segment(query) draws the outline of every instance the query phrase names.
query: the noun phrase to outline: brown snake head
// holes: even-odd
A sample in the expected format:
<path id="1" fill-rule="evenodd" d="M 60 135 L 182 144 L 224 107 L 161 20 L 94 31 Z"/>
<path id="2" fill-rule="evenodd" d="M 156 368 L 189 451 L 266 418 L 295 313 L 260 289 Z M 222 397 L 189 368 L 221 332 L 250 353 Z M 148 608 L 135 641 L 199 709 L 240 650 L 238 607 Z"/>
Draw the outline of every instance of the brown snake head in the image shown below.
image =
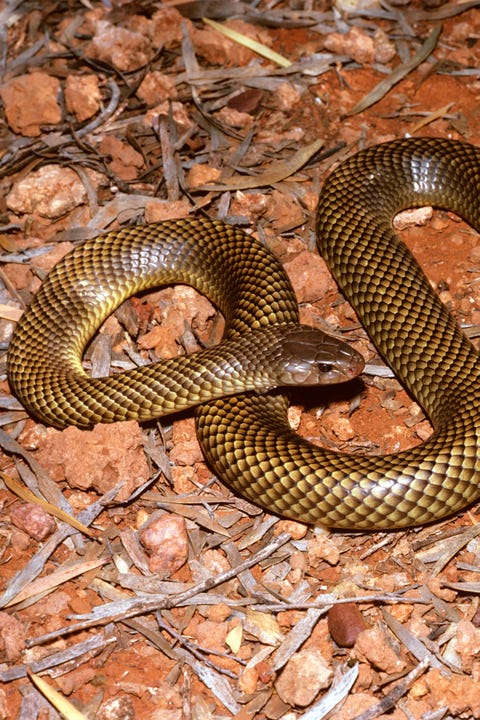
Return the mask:
<path id="1" fill-rule="evenodd" d="M 282 340 L 282 366 L 279 370 L 279 385 L 283 386 L 302 385 L 330 385 L 349 381 L 361 373 L 364 367 L 364 359 L 357 351 L 337 338 L 329 335 L 321 330 L 304 326 L 300 326 L 291 329 Z"/>

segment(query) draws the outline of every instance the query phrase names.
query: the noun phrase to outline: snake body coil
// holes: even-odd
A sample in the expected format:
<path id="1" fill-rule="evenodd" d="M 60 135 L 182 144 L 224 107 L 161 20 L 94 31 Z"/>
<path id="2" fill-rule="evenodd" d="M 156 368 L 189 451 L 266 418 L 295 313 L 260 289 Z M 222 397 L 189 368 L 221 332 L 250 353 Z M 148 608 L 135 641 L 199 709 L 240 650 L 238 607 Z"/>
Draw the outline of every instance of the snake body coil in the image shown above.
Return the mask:
<path id="1" fill-rule="evenodd" d="M 316 447 L 296 435 L 287 424 L 287 398 L 251 393 L 209 401 L 210 379 L 196 412 L 197 433 L 204 452 L 216 473 L 240 494 L 267 509 L 301 521 L 351 529 L 404 527 L 429 522 L 460 510 L 480 496 L 480 364 L 478 354 L 429 285 L 418 264 L 390 227 L 393 215 L 403 208 L 429 204 L 452 210 L 480 230 L 480 151 L 466 143 L 426 138 L 393 141 L 360 152 L 340 165 L 327 181 L 320 196 L 317 220 L 318 247 L 381 354 L 429 415 L 435 432 L 425 443 L 397 454 L 369 457 L 336 453 Z M 77 424 L 158 415 L 155 380 L 144 367 L 135 372 L 128 384 L 115 389 L 116 376 L 93 382 L 85 377 L 79 360 L 85 344 L 99 323 L 99 304 L 102 318 L 125 297 L 144 288 L 142 273 L 156 261 L 164 268 L 157 281 L 192 283 L 221 308 L 227 319 L 227 341 L 241 337 L 257 327 L 297 323 L 297 306 L 289 284 L 260 244 L 252 252 L 233 228 L 201 219 L 121 230 L 106 236 L 110 242 L 89 241 L 56 267 L 15 332 L 9 353 L 9 378 L 15 392 L 26 406 L 52 425 Z M 176 394 L 185 397 L 189 385 L 200 391 L 187 357 L 186 378 L 172 367 L 166 373 L 173 378 L 168 398 L 174 406 Z M 194 237 L 187 244 L 185 267 L 178 278 L 177 256 L 187 231 Z M 214 365 L 210 380 L 218 372 L 214 348 L 206 359 Z M 258 354 L 247 341 L 246 359 Z M 228 275 L 219 257 L 229 257 Z M 245 389 L 258 388 L 262 382 L 253 380 Z M 175 264 L 175 277 L 168 272 Z"/>

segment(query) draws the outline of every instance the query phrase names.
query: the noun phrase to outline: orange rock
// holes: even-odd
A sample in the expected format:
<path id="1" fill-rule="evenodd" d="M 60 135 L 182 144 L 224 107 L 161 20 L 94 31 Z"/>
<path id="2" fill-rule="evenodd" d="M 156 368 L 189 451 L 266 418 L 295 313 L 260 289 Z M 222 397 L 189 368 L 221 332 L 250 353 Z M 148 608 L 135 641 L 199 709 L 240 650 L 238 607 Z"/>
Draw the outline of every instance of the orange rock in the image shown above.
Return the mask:
<path id="1" fill-rule="evenodd" d="M 93 488 L 101 495 L 122 481 L 124 485 L 116 499 L 120 500 L 127 499 L 133 490 L 148 480 L 150 476 L 150 470 L 143 451 L 143 436 L 137 423 L 132 421 L 109 425 L 103 424 L 96 425 L 92 430 L 83 430 L 73 427 L 69 427 L 63 431 L 58 431 L 51 428 L 37 436 L 39 450 L 35 456 L 55 481 L 65 481 L 72 487 L 87 490 Z"/>
<path id="2" fill-rule="evenodd" d="M 60 83 L 58 79 L 43 72 L 36 72 L 31 74 L 19 76 L 4 83 L 0 89 L 0 96 L 4 103 L 7 120 L 13 131 L 25 136 L 40 136 L 42 125 L 53 125 L 61 122 L 61 112 L 57 99 L 60 89 Z"/>
<path id="3" fill-rule="evenodd" d="M 82 75 L 84 76 L 69 75 L 66 80 L 65 89 L 65 99 L 67 110 L 75 115 L 79 122 L 83 122 L 97 113 L 100 108 L 101 98 L 101 94 L 98 77 L 94 75 Z"/>
<path id="4" fill-rule="evenodd" d="M 177 515 L 166 514 L 149 520 L 138 532 L 138 536 L 149 557 L 149 567 L 151 571 L 164 577 L 169 577 L 184 565 L 188 557 L 188 541 L 184 519 Z"/>
<path id="5" fill-rule="evenodd" d="M 306 648 L 293 655 L 288 662 L 276 682 L 275 687 L 281 699 L 289 705 L 294 706 L 305 707 L 313 701 L 321 689 L 328 688 L 333 678 L 333 671 L 327 664 L 319 650 L 315 648 Z"/>
<path id="6" fill-rule="evenodd" d="M 389 674 L 402 672 L 406 665 L 405 661 L 396 653 L 388 641 L 388 637 L 384 631 L 378 625 L 363 631 L 359 634 L 354 647 L 354 652 L 357 658 L 362 661 L 371 663 L 375 667 Z"/>

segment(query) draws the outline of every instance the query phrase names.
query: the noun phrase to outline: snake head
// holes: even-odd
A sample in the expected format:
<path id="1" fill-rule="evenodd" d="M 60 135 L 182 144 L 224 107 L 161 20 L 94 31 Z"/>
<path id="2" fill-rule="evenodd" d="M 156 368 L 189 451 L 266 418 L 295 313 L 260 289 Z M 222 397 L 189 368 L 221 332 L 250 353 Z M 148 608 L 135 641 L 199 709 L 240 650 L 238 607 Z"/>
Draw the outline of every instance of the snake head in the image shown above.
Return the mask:
<path id="1" fill-rule="evenodd" d="M 282 343 L 282 365 L 279 371 L 282 385 L 324 385 L 341 383 L 351 380 L 360 374 L 364 367 L 364 359 L 357 351 L 342 341 L 323 332 L 322 330 L 301 325 L 287 333 Z"/>

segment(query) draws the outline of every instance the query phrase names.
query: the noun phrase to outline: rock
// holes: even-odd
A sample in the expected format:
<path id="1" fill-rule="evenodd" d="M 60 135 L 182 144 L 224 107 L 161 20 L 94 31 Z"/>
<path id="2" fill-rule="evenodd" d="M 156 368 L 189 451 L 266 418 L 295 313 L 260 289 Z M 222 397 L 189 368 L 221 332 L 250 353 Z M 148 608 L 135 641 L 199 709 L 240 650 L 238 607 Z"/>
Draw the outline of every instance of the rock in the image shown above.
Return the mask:
<path id="1" fill-rule="evenodd" d="M 17 662 L 25 648 L 25 625 L 14 616 L 2 611 L 0 614 L 0 651 L 7 661 L 12 662 Z"/>
<path id="2" fill-rule="evenodd" d="M 35 438 L 33 431 L 30 436 L 38 443 L 37 459 L 56 481 L 66 481 L 69 486 L 86 490 L 93 488 L 101 495 L 122 481 L 125 485 L 115 499 L 121 501 L 129 497 L 132 491 L 150 478 L 150 471 L 143 450 L 143 436 L 138 425 L 134 420 L 110 425 L 102 424 L 97 425 L 91 430 L 81 430 L 71 426 L 61 432 L 50 428 Z"/>
<path id="3" fill-rule="evenodd" d="M 57 99 L 60 89 L 60 83 L 58 79 L 43 72 L 36 72 L 26 75 L 22 75 L 4 83 L 0 90 L 0 96 L 4 103 L 7 120 L 13 131 L 25 136 L 35 137 L 41 135 L 41 125 L 53 125 L 61 122 L 61 111 Z"/>
<path id="4" fill-rule="evenodd" d="M 138 536 L 150 559 L 149 566 L 151 572 L 159 574 L 163 577 L 168 577 L 175 573 L 186 561 L 188 557 L 188 541 L 184 519 L 176 515 L 165 515 L 149 519 L 145 525 L 138 532 Z"/>
<path id="5" fill-rule="evenodd" d="M 334 605 L 328 612 L 328 627 L 331 637 L 339 647 L 353 647 L 360 633 L 367 628 L 358 606 L 355 602 L 348 602 Z"/>
<path id="6" fill-rule="evenodd" d="M 389 674 L 395 674 L 403 671 L 406 666 L 405 661 L 394 651 L 389 642 L 388 637 L 381 627 L 377 625 L 360 633 L 355 644 L 354 651 L 356 656 L 360 661 L 369 662 L 375 667 Z"/>
<path id="7" fill-rule="evenodd" d="M 15 503 L 10 510 L 10 516 L 14 525 L 18 528 L 25 531 L 29 536 L 38 541 L 42 541 L 47 537 L 54 532 L 56 525 L 52 517 L 44 510 L 40 506 L 33 503 Z"/>
<path id="8" fill-rule="evenodd" d="M 287 705 L 300 707 L 304 707 L 310 704 L 322 689 L 328 688 L 333 678 L 333 671 L 327 664 L 319 650 L 315 648 L 306 648 L 293 655 L 285 667 L 275 684 L 279 696 Z"/>
<path id="9" fill-rule="evenodd" d="M 44 217 L 55 219 L 65 215 L 76 207 L 84 203 L 87 197 L 85 188 L 77 173 L 69 168 L 51 164 L 45 165 L 35 172 L 30 173 L 15 184 L 7 197 L 7 206 L 16 213 L 25 214 L 37 213 Z"/>
<path id="10" fill-rule="evenodd" d="M 65 99 L 67 110 L 75 115 L 75 116 L 80 123 L 90 118 L 100 110 L 101 94 L 98 77 L 94 75 L 85 75 L 83 76 L 69 75 L 66 80 L 65 89 Z"/>

